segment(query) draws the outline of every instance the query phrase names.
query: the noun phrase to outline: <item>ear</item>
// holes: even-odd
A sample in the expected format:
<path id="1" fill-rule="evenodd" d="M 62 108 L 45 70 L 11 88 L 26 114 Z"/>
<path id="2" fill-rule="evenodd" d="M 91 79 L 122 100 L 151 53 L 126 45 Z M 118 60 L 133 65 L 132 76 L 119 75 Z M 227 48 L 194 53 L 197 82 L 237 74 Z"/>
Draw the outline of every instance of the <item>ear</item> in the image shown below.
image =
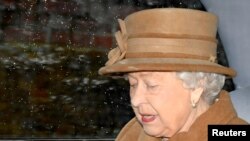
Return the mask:
<path id="1" fill-rule="evenodd" d="M 198 88 L 194 89 L 196 90 L 191 91 L 191 102 L 192 104 L 196 104 L 199 100 L 204 90 L 204 88 L 200 87 Z"/>

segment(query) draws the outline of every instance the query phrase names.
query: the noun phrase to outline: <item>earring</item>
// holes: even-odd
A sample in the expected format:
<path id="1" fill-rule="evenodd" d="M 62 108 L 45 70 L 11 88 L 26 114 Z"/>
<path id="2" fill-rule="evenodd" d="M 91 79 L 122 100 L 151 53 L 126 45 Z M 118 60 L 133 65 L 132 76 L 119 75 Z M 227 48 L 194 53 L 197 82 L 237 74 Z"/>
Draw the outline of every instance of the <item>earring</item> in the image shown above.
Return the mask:
<path id="1" fill-rule="evenodd" d="M 196 108 L 197 105 L 196 104 L 193 100 L 191 104 L 192 106 L 192 108 Z"/>

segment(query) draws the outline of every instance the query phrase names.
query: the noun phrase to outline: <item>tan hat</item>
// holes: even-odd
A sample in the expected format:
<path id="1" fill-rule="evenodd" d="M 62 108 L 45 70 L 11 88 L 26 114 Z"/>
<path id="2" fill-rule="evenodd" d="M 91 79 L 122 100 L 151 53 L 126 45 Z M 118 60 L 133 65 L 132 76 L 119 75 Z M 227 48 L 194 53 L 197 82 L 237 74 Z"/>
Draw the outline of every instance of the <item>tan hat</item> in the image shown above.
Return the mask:
<path id="1" fill-rule="evenodd" d="M 217 23 L 217 17 L 210 13 L 196 10 L 177 8 L 161 8 L 157 9 L 143 10 L 132 14 L 125 18 L 125 20 L 118 20 L 120 25 L 121 31 L 116 32 L 115 36 L 117 41 L 118 46 L 110 51 L 108 55 L 108 60 L 105 65 L 105 66 L 99 69 L 99 75 L 117 75 L 121 73 L 144 71 L 185 71 L 210 72 L 222 74 L 231 77 L 235 76 L 236 72 L 232 69 L 217 64 L 216 57 L 217 39 L 216 41 Z"/>

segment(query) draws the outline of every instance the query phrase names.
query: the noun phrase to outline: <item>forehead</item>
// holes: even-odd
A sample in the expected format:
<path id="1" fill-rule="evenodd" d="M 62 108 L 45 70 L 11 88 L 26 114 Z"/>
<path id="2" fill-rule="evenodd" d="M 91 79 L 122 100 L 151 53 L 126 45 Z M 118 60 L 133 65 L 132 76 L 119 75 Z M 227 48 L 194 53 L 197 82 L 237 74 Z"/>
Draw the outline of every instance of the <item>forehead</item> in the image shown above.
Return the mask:
<path id="1" fill-rule="evenodd" d="M 149 72 L 136 72 L 128 73 L 128 76 L 131 77 L 150 77 L 165 76 L 175 76 L 176 73 L 174 72 L 154 72 L 156 71 L 152 72 L 148 71 Z"/>

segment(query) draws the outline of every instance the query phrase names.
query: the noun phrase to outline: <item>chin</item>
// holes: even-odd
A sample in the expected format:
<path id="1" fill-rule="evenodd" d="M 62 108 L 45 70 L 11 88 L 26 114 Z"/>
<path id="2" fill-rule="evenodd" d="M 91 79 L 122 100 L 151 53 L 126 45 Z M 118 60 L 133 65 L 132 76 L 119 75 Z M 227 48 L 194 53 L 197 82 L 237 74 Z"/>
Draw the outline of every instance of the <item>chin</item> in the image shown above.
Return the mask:
<path id="1" fill-rule="evenodd" d="M 163 133 L 163 130 L 158 129 L 160 128 L 147 127 L 143 127 L 146 134 L 147 134 L 154 137 L 161 137 L 165 136 L 161 133 Z"/>
<path id="2" fill-rule="evenodd" d="M 148 127 L 143 127 L 144 130 L 146 134 L 147 134 L 154 137 L 164 137 L 168 138 L 173 136 L 173 135 L 176 133 L 172 131 L 172 132 L 169 130 L 164 129 L 166 128 L 162 129 L 158 127 L 159 128 L 155 127 L 156 128 L 150 127 L 152 128 Z"/>

